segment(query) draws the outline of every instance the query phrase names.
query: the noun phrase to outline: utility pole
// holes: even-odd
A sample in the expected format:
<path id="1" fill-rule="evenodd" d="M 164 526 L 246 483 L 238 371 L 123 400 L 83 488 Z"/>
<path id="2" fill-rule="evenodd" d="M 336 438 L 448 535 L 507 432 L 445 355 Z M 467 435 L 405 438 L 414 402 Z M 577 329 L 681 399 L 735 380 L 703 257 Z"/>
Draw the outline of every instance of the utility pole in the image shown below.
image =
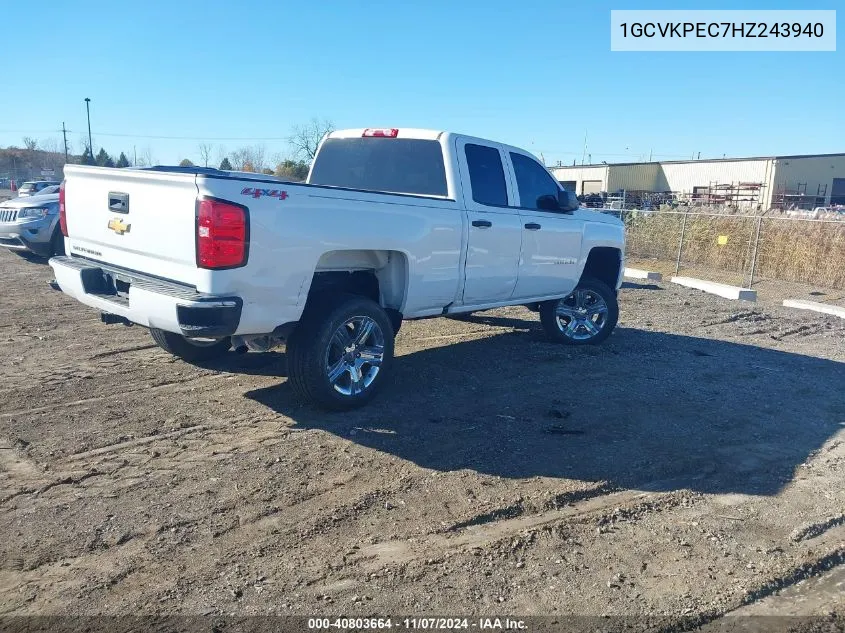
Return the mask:
<path id="1" fill-rule="evenodd" d="M 63 121 L 63 126 L 62 128 L 64 143 L 65 162 L 67 165 L 68 161 L 68 150 L 67 139 L 66 135 L 67 131 L 65 127 L 65 123 Z"/>
<path id="2" fill-rule="evenodd" d="M 585 129 L 584 147 L 582 155 L 582 166 L 584 163 L 584 159 L 587 152 L 587 132 Z"/>
<path id="3" fill-rule="evenodd" d="M 89 150 L 92 160 L 93 158 L 93 147 L 91 131 L 90 116 L 90 103 L 91 99 L 86 97 L 85 99 L 86 105 L 87 116 L 88 124 L 89 146 Z"/>
<path id="4" fill-rule="evenodd" d="M 648 162 L 652 162 L 652 157 L 653 149 L 650 149 L 649 157 Z"/>
<path id="5" fill-rule="evenodd" d="M 137 146 L 133 145 L 133 167 L 136 166 L 137 166 L 137 156 L 136 147 Z"/>

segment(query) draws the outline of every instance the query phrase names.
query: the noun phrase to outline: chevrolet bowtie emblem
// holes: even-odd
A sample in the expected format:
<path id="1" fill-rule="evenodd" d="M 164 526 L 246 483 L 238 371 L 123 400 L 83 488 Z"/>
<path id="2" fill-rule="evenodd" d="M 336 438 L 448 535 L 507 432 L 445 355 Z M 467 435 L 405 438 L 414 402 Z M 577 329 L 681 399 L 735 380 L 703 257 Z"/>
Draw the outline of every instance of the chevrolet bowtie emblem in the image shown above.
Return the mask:
<path id="1" fill-rule="evenodd" d="M 118 235 L 122 235 L 129 232 L 132 224 L 125 223 L 118 218 L 112 218 L 108 223 L 108 228 L 113 231 Z"/>

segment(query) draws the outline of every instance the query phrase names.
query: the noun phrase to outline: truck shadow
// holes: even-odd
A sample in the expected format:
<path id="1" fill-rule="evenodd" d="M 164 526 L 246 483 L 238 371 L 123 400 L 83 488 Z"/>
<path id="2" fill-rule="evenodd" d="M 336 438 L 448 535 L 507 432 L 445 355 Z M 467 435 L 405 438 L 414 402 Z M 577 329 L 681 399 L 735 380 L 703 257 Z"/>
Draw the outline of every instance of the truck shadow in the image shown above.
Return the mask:
<path id="1" fill-rule="evenodd" d="M 292 418 L 299 429 L 318 429 L 431 469 L 446 471 L 467 469 L 507 478 L 548 477 L 607 482 L 618 487 L 658 491 L 689 489 L 702 492 L 774 495 L 792 480 L 796 468 L 845 426 L 845 393 L 833 387 L 845 384 L 845 364 L 743 344 L 620 327 L 603 347 L 569 348 L 538 341 L 534 328 L 410 353 L 395 359 L 395 381 L 374 401 L 362 410 L 332 415 L 295 402 L 287 385 L 250 391 L 246 396 Z"/>
<path id="2" fill-rule="evenodd" d="M 47 267 L 49 262 L 49 257 L 43 257 L 35 254 L 28 251 L 17 251 L 16 256 L 30 263 Z"/>
<path id="3" fill-rule="evenodd" d="M 287 367 L 286 356 L 284 352 L 273 351 L 261 353 L 247 353 L 241 354 L 231 351 L 220 358 L 204 361 L 196 361 L 190 364 L 200 368 L 215 371 L 221 371 L 229 373 L 262 376 L 287 377 Z"/>

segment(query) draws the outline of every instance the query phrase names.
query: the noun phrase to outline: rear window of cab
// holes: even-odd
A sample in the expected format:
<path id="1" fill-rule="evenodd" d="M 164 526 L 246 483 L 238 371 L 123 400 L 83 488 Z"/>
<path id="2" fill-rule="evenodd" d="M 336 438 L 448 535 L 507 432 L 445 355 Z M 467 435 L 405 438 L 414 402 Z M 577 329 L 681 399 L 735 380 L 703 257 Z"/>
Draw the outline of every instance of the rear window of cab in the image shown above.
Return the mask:
<path id="1" fill-rule="evenodd" d="M 448 196 L 445 167 L 441 145 L 435 140 L 368 137 L 356 138 L 330 138 L 325 141 L 316 157 L 309 181 L 310 184 L 383 192 L 438 196 Z"/>

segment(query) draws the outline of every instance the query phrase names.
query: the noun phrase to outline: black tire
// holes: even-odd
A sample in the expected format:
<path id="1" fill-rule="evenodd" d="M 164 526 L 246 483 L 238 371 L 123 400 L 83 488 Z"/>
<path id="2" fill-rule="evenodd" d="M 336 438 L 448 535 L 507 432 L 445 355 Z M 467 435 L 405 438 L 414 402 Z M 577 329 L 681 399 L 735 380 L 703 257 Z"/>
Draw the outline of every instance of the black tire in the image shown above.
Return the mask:
<path id="1" fill-rule="evenodd" d="M 394 334 L 394 338 L 398 334 L 401 328 L 403 319 L 402 314 L 398 311 L 394 309 L 389 309 L 385 311 L 390 319 Z"/>
<path id="2" fill-rule="evenodd" d="M 296 396 L 323 409 L 334 411 L 348 410 L 360 407 L 369 402 L 381 388 L 390 374 L 394 351 L 394 332 L 390 317 L 377 303 L 365 297 L 344 294 L 317 302 L 308 309 L 287 343 L 288 380 Z M 360 348 L 365 353 L 381 349 L 380 365 L 370 364 L 361 358 Z M 329 371 L 334 366 L 339 373 L 334 381 L 330 380 Z M 350 344 L 344 347 L 339 344 L 340 339 Z M 358 342 L 357 336 L 367 336 L 362 341 Z M 364 326 L 371 328 L 368 335 Z"/>
<path id="3" fill-rule="evenodd" d="M 231 337 L 226 337 L 213 342 L 194 342 L 181 335 L 174 333 L 150 327 L 150 333 L 154 341 L 163 349 L 171 354 L 188 362 L 200 362 L 212 360 L 220 357 L 230 350 L 231 344 Z"/>
<path id="4" fill-rule="evenodd" d="M 547 301 L 540 304 L 540 316 L 542 325 L 547 335 L 555 342 L 572 345 L 593 345 L 600 344 L 609 337 L 618 322 L 619 310 L 616 294 L 602 281 L 591 278 L 583 278 L 570 296 L 558 300 Z"/>
<path id="5" fill-rule="evenodd" d="M 56 227 L 53 236 L 51 240 L 51 256 L 62 256 L 66 254 L 65 247 L 64 237 L 59 228 L 60 227 Z"/>

